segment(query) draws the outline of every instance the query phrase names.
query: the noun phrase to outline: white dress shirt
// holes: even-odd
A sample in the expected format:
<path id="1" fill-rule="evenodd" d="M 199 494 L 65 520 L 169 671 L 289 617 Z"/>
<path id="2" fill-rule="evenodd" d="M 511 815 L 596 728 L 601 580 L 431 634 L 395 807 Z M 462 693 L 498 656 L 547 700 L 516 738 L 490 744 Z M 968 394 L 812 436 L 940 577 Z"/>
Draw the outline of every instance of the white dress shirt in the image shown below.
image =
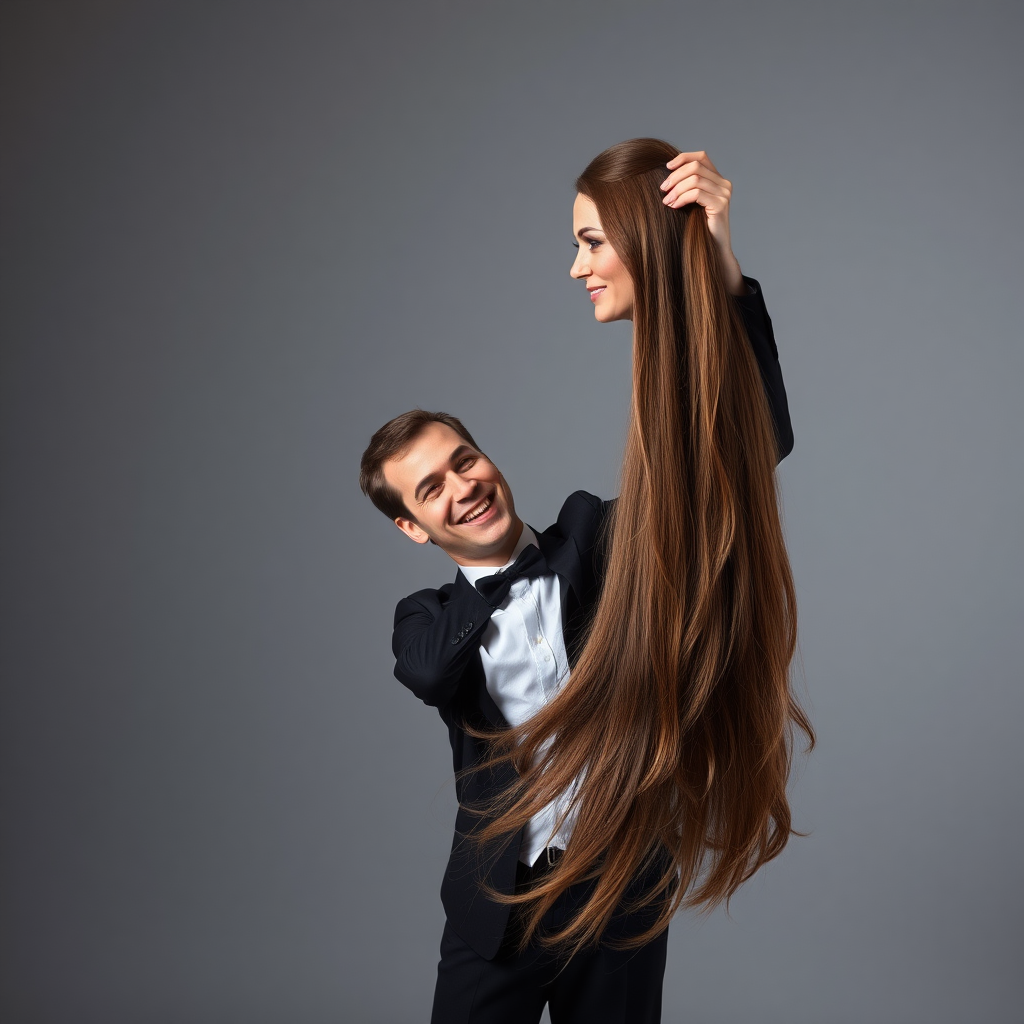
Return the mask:
<path id="1" fill-rule="evenodd" d="M 509 724 L 515 726 L 525 722 L 550 700 L 570 674 L 562 631 L 560 581 L 556 574 L 550 573 L 530 579 L 521 578 L 512 583 L 508 597 L 493 613 L 482 635 L 480 651 L 487 689 Z M 564 809 L 564 797 L 547 804 L 526 826 L 519 859 L 531 866 L 548 845 L 565 849 L 571 827 L 568 819 L 558 828 L 558 820 Z M 534 531 L 524 523 L 522 534 L 508 562 L 494 567 L 459 566 L 471 584 L 512 564 L 529 543 L 540 549 Z"/>

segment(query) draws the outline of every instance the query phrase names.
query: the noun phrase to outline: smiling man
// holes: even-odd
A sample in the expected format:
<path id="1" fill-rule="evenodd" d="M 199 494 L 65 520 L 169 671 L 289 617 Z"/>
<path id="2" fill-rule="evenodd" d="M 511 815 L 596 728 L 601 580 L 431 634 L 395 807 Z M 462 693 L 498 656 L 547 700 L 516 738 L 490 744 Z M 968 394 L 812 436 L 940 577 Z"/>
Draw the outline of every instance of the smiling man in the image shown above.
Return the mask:
<path id="1" fill-rule="evenodd" d="M 411 413 L 401 422 L 419 430 L 412 445 L 382 465 L 384 480 L 394 493 L 402 496 L 405 515 L 395 516 L 395 522 L 404 533 L 418 543 L 434 542 L 462 566 L 501 565 L 506 561 L 522 530 L 507 484 L 498 470 L 477 448 L 465 428 L 451 416 L 432 421 L 422 419 L 426 414 Z"/>

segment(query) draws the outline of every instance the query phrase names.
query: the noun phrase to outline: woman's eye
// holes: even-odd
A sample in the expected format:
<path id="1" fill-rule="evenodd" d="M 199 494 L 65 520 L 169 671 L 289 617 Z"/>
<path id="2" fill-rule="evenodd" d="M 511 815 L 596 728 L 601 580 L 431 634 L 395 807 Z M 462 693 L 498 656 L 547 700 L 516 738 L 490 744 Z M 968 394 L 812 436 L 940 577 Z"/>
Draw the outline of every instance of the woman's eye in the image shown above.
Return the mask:
<path id="1" fill-rule="evenodd" d="M 574 248 L 579 249 L 579 242 L 574 241 L 571 243 Z"/>
<path id="2" fill-rule="evenodd" d="M 601 241 L 596 239 L 587 239 L 588 248 L 592 251 L 601 244 Z"/>

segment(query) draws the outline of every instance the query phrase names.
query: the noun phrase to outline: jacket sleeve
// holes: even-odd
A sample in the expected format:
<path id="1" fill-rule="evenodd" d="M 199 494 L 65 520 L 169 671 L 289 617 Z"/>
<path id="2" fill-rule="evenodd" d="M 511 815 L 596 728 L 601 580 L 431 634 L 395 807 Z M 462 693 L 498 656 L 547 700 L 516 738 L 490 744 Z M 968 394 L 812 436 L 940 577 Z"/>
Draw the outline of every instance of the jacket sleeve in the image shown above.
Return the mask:
<path id="1" fill-rule="evenodd" d="M 755 279 L 744 277 L 744 281 L 753 290 L 749 295 L 733 297 L 743 319 L 752 349 L 757 360 L 774 423 L 779 452 L 779 462 L 793 450 L 794 440 L 786 392 L 784 384 L 771 320 L 766 308 L 760 286 Z"/>
<path id="2" fill-rule="evenodd" d="M 451 701 L 472 658 L 476 655 L 482 635 L 493 609 L 461 575 L 455 585 L 437 590 L 423 590 L 403 599 L 396 607 L 392 646 L 396 661 L 394 676 L 427 704 L 440 708 Z"/>

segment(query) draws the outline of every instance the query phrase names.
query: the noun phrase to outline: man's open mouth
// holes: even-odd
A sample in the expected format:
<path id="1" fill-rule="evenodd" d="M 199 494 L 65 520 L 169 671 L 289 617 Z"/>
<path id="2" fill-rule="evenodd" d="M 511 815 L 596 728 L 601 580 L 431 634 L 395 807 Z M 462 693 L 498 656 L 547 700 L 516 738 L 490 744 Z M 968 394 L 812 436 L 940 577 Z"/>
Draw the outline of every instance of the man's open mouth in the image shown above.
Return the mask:
<path id="1" fill-rule="evenodd" d="M 486 513 L 491 507 L 495 498 L 493 495 L 477 506 L 464 516 L 457 521 L 459 525 L 465 524 L 473 521 Z"/>

